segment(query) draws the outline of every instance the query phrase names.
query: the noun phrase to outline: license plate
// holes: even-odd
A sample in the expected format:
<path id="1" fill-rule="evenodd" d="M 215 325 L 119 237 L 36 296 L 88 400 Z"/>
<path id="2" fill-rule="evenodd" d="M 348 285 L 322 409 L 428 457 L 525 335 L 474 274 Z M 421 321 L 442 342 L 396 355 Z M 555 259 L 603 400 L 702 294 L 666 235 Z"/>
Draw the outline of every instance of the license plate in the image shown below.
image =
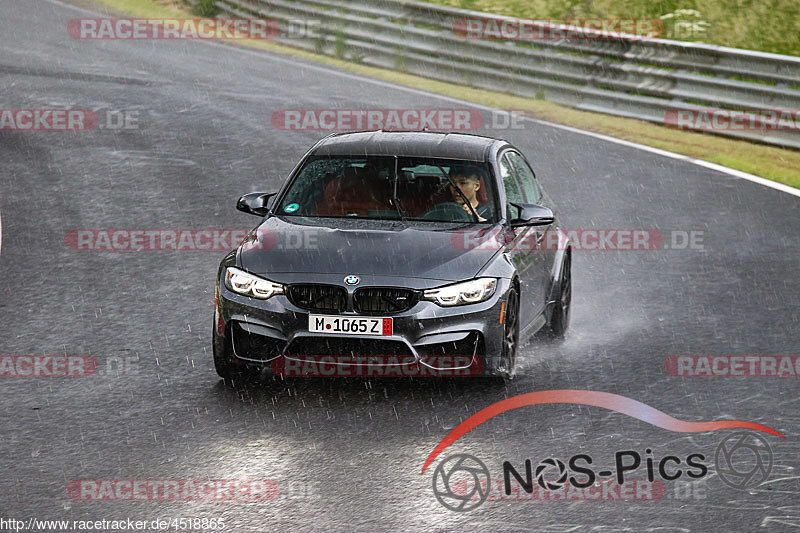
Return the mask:
<path id="1" fill-rule="evenodd" d="M 392 335 L 393 331 L 392 318 L 354 317 L 314 315 L 309 315 L 309 332 L 322 333 L 362 335 Z"/>

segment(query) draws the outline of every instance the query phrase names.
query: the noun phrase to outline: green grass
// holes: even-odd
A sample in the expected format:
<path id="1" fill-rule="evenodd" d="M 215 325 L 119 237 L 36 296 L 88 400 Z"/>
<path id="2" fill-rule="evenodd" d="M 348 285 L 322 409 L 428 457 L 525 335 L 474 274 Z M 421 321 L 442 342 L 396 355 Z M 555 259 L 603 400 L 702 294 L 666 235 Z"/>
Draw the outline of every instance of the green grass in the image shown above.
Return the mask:
<path id="1" fill-rule="evenodd" d="M 691 39 L 718 45 L 791 55 L 800 55 L 800 2 L 796 0 L 539 0 L 426 0 L 431 3 L 528 19 L 564 19 L 587 18 L 650 19 L 673 13 L 680 9 L 695 10 L 699 12 L 699 17 L 689 17 L 690 20 L 704 21 L 709 24 L 707 33 L 698 39 Z"/>
<path id="2" fill-rule="evenodd" d="M 217 15 L 219 11 L 215 0 L 199 0 L 192 10 L 193 14 L 202 17 L 213 17 Z"/>
<path id="3" fill-rule="evenodd" d="M 118 12 L 139 17 L 167 17 L 179 15 L 186 16 L 192 16 L 188 7 L 181 3 L 176 2 L 149 0 L 95 0 L 95 2 Z"/>
<path id="4" fill-rule="evenodd" d="M 604 134 L 723 165 L 795 187 L 800 189 L 800 151 L 792 150 L 700 133 L 681 131 L 642 121 L 577 110 L 542 100 L 525 98 L 428 79 L 402 72 L 372 67 L 264 41 L 248 41 L 241 44 L 307 59 L 387 81 L 500 109 L 521 111 L 529 116 Z M 94 0 L 99 3 L 120 12 L 143 17 L 174 16 L 191 16 L 188 8 L 181 9 L 164 4 L 170 0 Z"/>

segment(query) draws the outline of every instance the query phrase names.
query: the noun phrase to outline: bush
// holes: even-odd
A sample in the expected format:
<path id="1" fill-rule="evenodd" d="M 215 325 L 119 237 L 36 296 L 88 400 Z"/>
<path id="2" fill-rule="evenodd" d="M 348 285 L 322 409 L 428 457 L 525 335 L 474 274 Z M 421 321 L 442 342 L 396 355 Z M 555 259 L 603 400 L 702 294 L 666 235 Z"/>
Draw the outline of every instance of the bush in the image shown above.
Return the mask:
<path id="1" fill-rule="evenodd" d="M 216 4 L 216 0 L 199 0 L 192 10 L 195 15 L 203 17 L 213 17 L 218 14 L 219 10 Z"/>

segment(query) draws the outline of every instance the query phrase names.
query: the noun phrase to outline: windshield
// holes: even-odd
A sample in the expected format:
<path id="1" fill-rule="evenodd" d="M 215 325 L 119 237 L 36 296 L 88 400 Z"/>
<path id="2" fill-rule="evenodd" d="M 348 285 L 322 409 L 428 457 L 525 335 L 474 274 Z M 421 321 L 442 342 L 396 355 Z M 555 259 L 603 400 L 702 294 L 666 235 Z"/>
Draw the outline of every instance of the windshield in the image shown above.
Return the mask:
<path id="1" fill-rule="evenodd" d="M 488 164 L 447 159 L 382 156 L 371 157 L 359 156 L 319 156 L 309 158 L 292 182 L 282 201 L 276 208 L 277 213 L 288 216 L 315 216 L 377 219 L 491 223 L 497 220 L 496 197 Z"/>

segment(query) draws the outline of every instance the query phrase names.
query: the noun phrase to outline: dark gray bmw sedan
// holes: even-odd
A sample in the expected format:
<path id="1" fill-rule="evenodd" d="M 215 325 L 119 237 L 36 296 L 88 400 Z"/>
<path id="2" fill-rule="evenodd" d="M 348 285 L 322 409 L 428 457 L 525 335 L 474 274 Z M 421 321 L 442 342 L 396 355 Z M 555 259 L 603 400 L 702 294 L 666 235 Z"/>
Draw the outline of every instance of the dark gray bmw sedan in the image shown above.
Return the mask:
<path id="1" fill-rule="evenodd" d="M 461 133 L 373 131 L 330 135 L 311 147 L 277 193 L 247 193 L 238 200 L 237 209 L 264 218 L 238 248 L 224 257 L 217 276 L 213 349 L 215 367 L 219 375 L 228 380 L 261 366 L 279 375 L 376 376 L 460 376 L 493 375 L 509 379 L 514 377 L 518 347 L 540 329 L 553 337 L 563 337 L 569 323 L 571 296 L 571 244 L 558 227 L 555 209 L 524 156 L 506 141 Z"/>

